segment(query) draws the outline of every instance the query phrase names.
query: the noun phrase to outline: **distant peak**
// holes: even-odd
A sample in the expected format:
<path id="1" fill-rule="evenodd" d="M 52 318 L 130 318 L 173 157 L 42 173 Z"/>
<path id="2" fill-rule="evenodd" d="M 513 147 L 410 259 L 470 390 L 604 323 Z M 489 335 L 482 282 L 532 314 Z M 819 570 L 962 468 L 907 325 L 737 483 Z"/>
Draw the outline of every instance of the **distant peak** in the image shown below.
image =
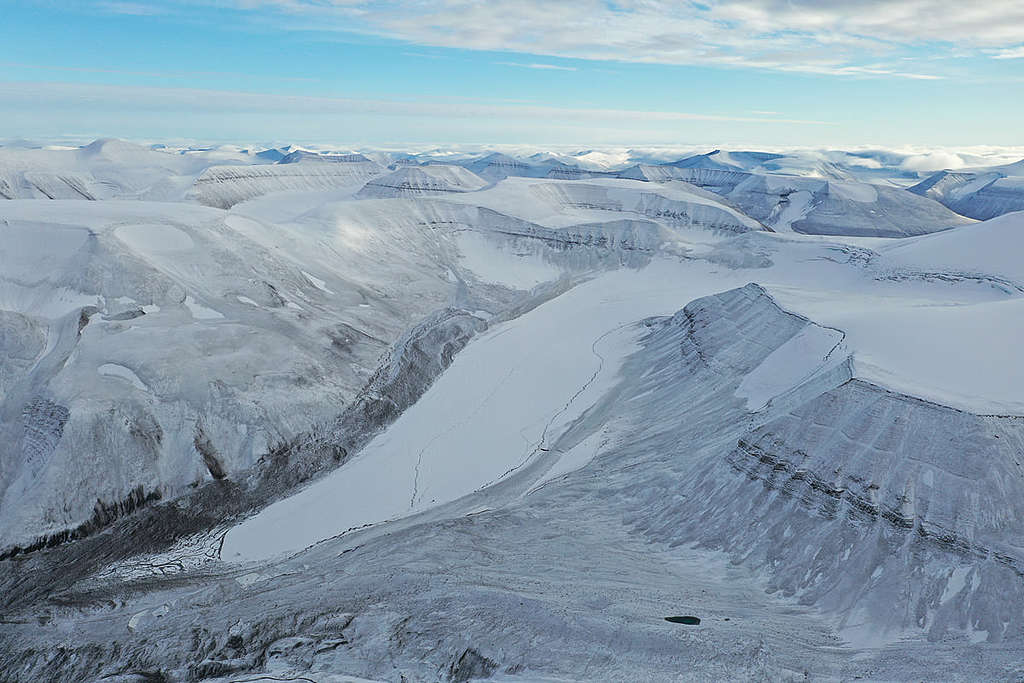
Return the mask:
<path id="1" fill-rule="evenodd" d="M 287 154 L 280 159 L 277 163 L 282 164 L 287 164 L 303 162 L 348 163 L 366 163 L 371 161 L 370 159 L 361 154 L 356 153 L 344 154 L 324 154 L 302 150 L 297 150 Z"/>

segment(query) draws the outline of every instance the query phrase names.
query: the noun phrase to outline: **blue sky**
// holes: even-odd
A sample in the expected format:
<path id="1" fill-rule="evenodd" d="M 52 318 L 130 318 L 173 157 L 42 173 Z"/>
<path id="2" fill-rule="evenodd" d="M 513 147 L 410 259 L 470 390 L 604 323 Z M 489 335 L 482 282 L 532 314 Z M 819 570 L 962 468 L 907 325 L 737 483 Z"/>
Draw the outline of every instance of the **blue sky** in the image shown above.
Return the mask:
<path id="1" fill-rule="evenodd" d="M 386 0 L 176 0 L 172 1 L 6 0 L 0 25 L 0 138 L 116 137 L 241 142 L 291 142 L 381 145 L 412 143 L 615 145 L 688 144 L 733 145 L 1024 145 L 1024 3 L 993 3 L 983 8 L 945 0 L 818 0 L 765 0 L 702 2 L 579 0 Z"/>

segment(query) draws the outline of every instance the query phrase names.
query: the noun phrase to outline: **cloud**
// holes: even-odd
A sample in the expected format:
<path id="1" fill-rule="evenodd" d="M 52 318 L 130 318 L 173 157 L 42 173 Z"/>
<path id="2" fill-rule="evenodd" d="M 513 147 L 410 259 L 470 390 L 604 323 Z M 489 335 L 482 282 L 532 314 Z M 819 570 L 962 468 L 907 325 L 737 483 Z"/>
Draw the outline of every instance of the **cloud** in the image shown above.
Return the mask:
<path id="1" fill-rule="evenodd" d="M 111 74 L 176 79 L 190 79 L 198 77 L 210 77 L 240 79 L 247 79 L 258 78 L 262 81 L 266 81 L 267 77 L 263 75 L 249 74 L 238 72 L 208 71 L 142 71 L 127 69 L 113 69 L 88 67 L 33 64 L 17 62 L 0 62 L 0 68 L 31 69 L 29 70 L 81 73 Z M 276 76 L 272 79 L 288 82 L 303 82 L 312 83 L 319 82 L 318 78 L 298 76 Z"/>
<path id="2" fill-rule="evenodd" d="M 874 158 L 850 156 L 846 161 L 847 164 L 851 166 L 861 167 L 871 169 L 880 169 L 883 167 L 880 161 Z"/>
<path id="3" fill-rule="evenodd" d="M 1018 55 L 1010 47 L 1018 44 L 1024 32 L 1024 3 L 971 3 L 955 0 L 721 0 L 704 4 L 666 0 L 487 0 L 372 0 L 232 0 L 237 9 L 275 11 L 282 27 L 310 29 L 326 28 L 370 34 L 420 45 L 610 61 L 674 64 L 700 64 L 778 70 L 863 78 L 889 77 L 931 80 L 943 77 L 941 73 L 908 71 L 888 65 L 926 47 L 948 53 L 951 46 L 968 50 L 1004 50 L 1000 59 Z"/>
<path id="4" fill-rule="evenodd" d="M 993 59 L 1020 59 L 1024 58 L 1024 46 L 1020 46 L 1015 48 L 1002 50 L 997 52 L 993 55 Z"/>
<path id="5" fill-rule="evenodd" d="M 848 66 L 832 70 L 832 72 L 838 75 L 867 75 L 888 76 L 921 80 L 942 80 L 944 76 L 932 74 L 923 74 L 899 71 L 885 68 L 874 67 Z"/>
<path id="6" fill-rule="evenodd" d="M 97 3 L 97 7 L 103 11 L 114 14 L 118 14 L 136 16 L 153 16 L 165 14 L 166 9 L 147 4 L 132 2 L 123 2 L 111 0 Z"/>
<path id="7" fill-rule="evenodd" d="M 126 110 L 167 112 L 214 113 L 308 114 L 315 111 L 318 115 L 363 114 L 378 116 L 435 117 L 444 119 L 489 117 L 505 119 L 552 121 L 563 123 L 597 123 L 601 124 L 704 121 L 767 124 L 833 125 L 827 121 L 729 116 L 691 112 L 588 108 L 577 108 L 484 101 L 465 101 L 453 109 L 450 98 L 411 100 L 364 99 L 280 94 L 269 97 L 265 94 L 220 90 L 66 83 L 33 83 L 30 89 L 20 82 L 0 82 L 0 103 L 11 108 L 51 108 L 74 107 L 78 110 L 117 111 Z"/>
<path id="8" fill-rule="evenodd" d="M 541 63 L 529 63 L 507 62 L 497 62 L 498 65 L 544 70 L 550 70 L 569 71 L 574 72 L 578 70 L 576 67 L 565 66 Z"/>
<path id="9" fill-rule="evenodd" d="M 907 157 L 901 164 L 901 168 L 905 170 L 919 172 L 928 172 L 948 169 L 952 170 L 962 168 L 965 164 L 963 160 L 959 155 L 949 152 L 941 151 Z"/>

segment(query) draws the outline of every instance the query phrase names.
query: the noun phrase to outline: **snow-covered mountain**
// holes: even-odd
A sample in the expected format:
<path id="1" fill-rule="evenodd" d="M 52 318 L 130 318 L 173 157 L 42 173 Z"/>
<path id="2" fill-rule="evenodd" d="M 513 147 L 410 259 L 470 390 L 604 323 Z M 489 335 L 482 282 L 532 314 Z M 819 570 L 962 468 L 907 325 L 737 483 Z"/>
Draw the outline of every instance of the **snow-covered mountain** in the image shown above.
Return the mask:
<path id="1" fill-rule="evenodd" d="M 193 156 L 154 150 L 117 140 L 98 140 L 88 145 L 72 149 L 53 149 L 14 147 L 0 147 L 0 199 L 133 199 L 156 200 L 179 199 L 193 179 L 211 161 Z M 253 163 L 240 154 L 216 154 L 219 163 Z"/>
<path id="2" fill-rule="evenodd" d="M 904 153 L 713 151 L 663 158 L 669 152 L 336 151 L 286 147 L 156 149 L 105 141 L 77 149 L 0 148 L 10 201 L 0 202 L 0 620 L 0 668 L 11 680 L 473 680 L 511 680 L 830 679 L 1013 678 L 1023 653 L 1024 371 L 1016 344 L 1024 335 L 1024 211 L 977 222 L 940 204 L 988 171 L 942 174 L 908 192 Z"/>
<path id="3" fill-rule="evenodd" d="M 635 166 L 621 172 L 619 176 L 658 183 L 683 182 L 692 184 L 723 196 L 749 215 L 778 231 L 791 231 L 807 234 L 898 237 L 913 236 L 968 223 L 968 219 L 947 209 L 936 201 L 922 201 L 920 196 L 908 197 L 906 191 L 898 188 L 846 180 L 828 180 L 814 177 L 748 173 L 732 169 L 721 163 L 705 161 L 704 156 L 693 163 L 685 159 L 682 165 Z"/>
<path id="4" fill-rule="evenodd" d="M 425 166 L 403 166 L 388 174 L 369 181 L 356 196 L 360 198 L 381 198 L 426 196 L 457 192 L 474 192 L 487 186 L 488 182 L 467 169 L 458 166 L 433 164 Z"/>
<path id="5" fill-rule="evenodd" d="M 206 169 L 195 180 L 187 196 L 207 206 L 226 209 L 244 201 L 272 193 L 290 191 L 347 190 L 351 193 L 359 189 L 368 180 L 386 173 L 386 169 L 371 161 L 285 163 L 283 159 L 278 164 L 261 166 L 212 166 Z"/>
<path id="6" fill-rule="evenodd" d="M 976 171 L 940 171 L 911 187 L 910 191 L 936 200 L 958 213 L 973 218 L 984 220 L 1012 212 L 1024 210 L 1024 160 L 1015 164 Z"/>
<path id="7" fill-rule="evenodd" d="M 464 163 L 465 167 L 477 175 L 490 181 L 500 180 L 509 177 L 545 177 L 553 168 L 562 168 L 569 165 L 550 157 L 536 158 L 532 156 L 525 159 L 516 158 L 505 154 L 496 152 Z"/>

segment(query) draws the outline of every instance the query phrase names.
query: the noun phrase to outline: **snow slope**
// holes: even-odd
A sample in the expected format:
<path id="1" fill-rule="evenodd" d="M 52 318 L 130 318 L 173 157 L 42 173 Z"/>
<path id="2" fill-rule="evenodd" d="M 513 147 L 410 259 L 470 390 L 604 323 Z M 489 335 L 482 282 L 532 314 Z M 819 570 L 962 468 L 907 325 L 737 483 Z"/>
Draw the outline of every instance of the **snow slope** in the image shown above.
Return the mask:
<path id="1" fill-rule="evenodd" d="M 1003 277 L 1024 286 L 1024 265 L 1019 257 L 1024 245 L 1024 212 L 1008 214 L 967 227 L 896 243 L 882 252 L 888 261 L 906 267 L 935 272 L 985 274 Z"/>

